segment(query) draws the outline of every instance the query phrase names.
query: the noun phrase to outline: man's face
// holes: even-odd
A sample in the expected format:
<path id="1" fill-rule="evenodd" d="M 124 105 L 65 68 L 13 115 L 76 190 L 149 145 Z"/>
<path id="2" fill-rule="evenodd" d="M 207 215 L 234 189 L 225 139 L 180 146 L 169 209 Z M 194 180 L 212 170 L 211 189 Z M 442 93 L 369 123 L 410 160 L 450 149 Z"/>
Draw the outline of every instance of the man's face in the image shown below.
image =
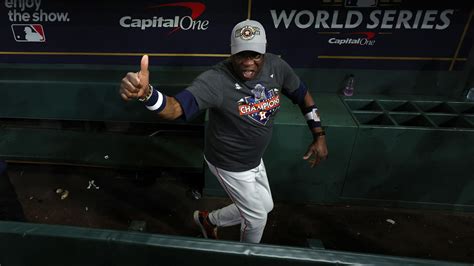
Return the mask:
<path id="1" fill-rule="evenodd" d="M 245 81 L 251 80 L 255 78 L 263 66 L 264 60 L 264 55 L 256 52 L 250 51 L 243 51 L 238 53 L 231 56 L 231 60 L 233 68 L 235 72 L 239 78 Z"/>

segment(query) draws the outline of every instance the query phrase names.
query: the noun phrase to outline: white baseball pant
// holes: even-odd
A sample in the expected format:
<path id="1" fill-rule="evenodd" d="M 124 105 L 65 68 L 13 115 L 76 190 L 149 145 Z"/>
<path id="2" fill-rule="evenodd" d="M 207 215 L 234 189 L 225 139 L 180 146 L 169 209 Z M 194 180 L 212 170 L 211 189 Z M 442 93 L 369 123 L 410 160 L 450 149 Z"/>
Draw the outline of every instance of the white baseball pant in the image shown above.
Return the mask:
<path id="1" fill-rule="evenodd" d="M 241 224 L 241 229 L 240 242 L 259 243 L 262 237 L 267 220 L 267 215 L 273 208 L 273 201 L 263 160 L 257 167 L 243 172 L 233 172 L 224 170 L 213 165 L 206 160 L 210 170 L 217 178 L 233 202 L 232 204 L 220 209 L 212 211 L 209 215 L 209 218 L 212 223 L 220 227 L 230 226 L 234 225 Z"/>

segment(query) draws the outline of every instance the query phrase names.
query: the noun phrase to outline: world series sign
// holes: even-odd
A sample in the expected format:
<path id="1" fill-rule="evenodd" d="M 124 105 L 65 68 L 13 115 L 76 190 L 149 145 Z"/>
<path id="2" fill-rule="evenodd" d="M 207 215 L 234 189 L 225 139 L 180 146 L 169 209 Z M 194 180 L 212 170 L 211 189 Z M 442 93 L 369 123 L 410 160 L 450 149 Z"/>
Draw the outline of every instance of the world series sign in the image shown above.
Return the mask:
<path id="1" fill-rule="evenodd" d="M 281 55 L 293 65 L 304 67 L 325 68 L 354 68 L 399 69 L 450 70 L 462 69 L 472 46 L 473 31 L 471 5 L 461 1 L 452 1 L 424 6 L 421 1 L 392 0 L 368 1 L 347 0 L 343 1 L 327 0 L 325 1 L 300 1 L 296 3 L 277 3 L 267 6 L 264 1 L 255 1 L 252 16 L 256 18 L 261 18 L 266 28 L 271 50 Z"/>

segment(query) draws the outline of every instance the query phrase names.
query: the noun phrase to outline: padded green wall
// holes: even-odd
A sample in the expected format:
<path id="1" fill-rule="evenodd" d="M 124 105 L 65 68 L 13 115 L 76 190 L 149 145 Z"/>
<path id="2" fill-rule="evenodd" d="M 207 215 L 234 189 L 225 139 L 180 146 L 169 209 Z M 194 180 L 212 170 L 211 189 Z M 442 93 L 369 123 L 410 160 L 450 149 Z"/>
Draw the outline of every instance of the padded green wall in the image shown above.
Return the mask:
<path id="1" fill-rule="evenodd" d="M 186 237 L 159 235 L 155 234 L 53 225 L 7 222 L 0 221 L 0 264 L 5 265 L 132 265 L 138 266 L 143 265 L 239 265 L 342 265 L 364 264 L 379 265 L 464 265 L 458 263 L 378 255 L 316 249 L 222 241 Z"/>

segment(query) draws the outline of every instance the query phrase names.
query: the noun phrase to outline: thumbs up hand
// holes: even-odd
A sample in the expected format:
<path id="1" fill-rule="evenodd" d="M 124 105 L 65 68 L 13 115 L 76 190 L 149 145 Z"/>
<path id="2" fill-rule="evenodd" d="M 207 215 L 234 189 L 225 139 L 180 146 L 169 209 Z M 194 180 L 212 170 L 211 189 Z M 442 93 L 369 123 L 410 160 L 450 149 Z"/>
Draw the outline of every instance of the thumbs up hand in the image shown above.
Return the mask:
<path id="1" fill-rule="evenodd" d="M 148 68 L 149 64 L 148 55 L 144 55 L 141 60 L 140 68 L 140 72 L 131 72 L 127 73 L 125 77 L 122 79 L 120 89 L 120 94 L 123 99 L 128 101 L 129 100 L 141 98 L 148 94 L 149 89 L 149 72 Z"/>

